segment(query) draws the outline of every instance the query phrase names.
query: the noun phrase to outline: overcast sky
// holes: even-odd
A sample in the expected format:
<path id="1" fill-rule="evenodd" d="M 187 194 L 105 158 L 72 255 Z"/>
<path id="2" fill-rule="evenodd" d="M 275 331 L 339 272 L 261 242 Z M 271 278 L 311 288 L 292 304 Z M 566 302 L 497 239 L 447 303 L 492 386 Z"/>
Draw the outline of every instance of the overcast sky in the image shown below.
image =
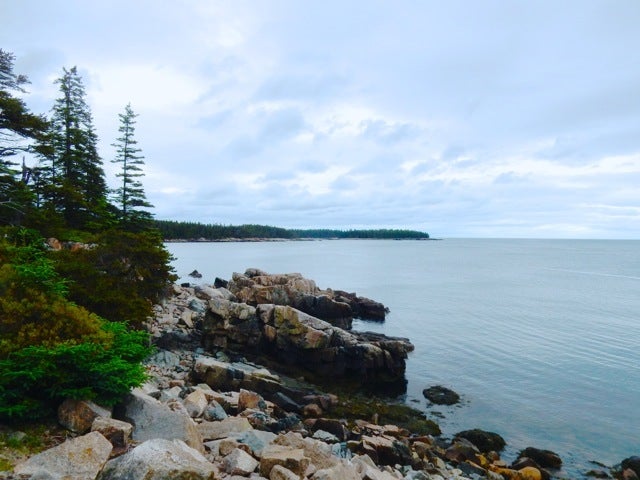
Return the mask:
<path id="1" fill-rule="evenodd" d="M 16 54 L 16 72 L 28 75 L 32 82 L 26 100 L 33 112 L 48 114 L 58 92 L 53 83 L 65 67 L 77 66 L 85 83 L 108 179 L 113 185 L 112 144 L 118 132 L 118 115 L 129 101 L 138 116 L 136 135 L 146 161 L 145 189 L 157 218 L 229 224 L 256 223 L 289 227 L 368 228 L 377 227 L 421 229 L 436 237 L 513 237 L 640 238 L 640 0 L 522 1 L 271 1 L 170 1 L 0 0 L 0 47 Z"/>

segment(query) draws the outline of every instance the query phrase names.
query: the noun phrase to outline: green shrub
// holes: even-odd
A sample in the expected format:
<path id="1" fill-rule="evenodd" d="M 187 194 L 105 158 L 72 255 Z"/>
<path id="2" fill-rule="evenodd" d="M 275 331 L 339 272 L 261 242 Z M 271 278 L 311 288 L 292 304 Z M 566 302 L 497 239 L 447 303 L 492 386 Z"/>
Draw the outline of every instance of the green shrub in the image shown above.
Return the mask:
<path id="1" fill-rule="evenodd" d="M 107 322 L 102 326 L 105 336 L 101 342 L 65 342 L 52 347 L 30 346 L 15 351 L 0 360 L 0 419 L 7 421 L 49 416 L 64 398 L 95 399 L 105 405 L 114 405 L 133 387 L 140 385 L 146 379 L 144 367 L 139 363 L 151 353 L 147 334 L 143 332 L 129 331 L 124 324 Z"/>
<path id="2" fill-rule="evenodd" d="M 176 279 L 169 264 L 171 257 L 157 232 L 149 231 L 135 233 L 111 230 L 95 237 L 93 241 L 94 246 L 89 249 L 56 252 L 50 257 L 55 260 L 57 271 L 64 277 L 72 280 L 69 289 L 69 298 L 80 305 L 111 321 L 126 321 L 135 328 L 140 328 L 145 320 L 152 314 L 152 304 L 158 301 L 168 285 Z"/>
<path id="3" fill-rule="evenodd" d="M 53 268 L 43 249 L 41 240 L 34 241 L 25 234 L 20 238 L 0 237 L 0 368 L 0 420 L 14 421 L 48 416 L 64 398 L 95 399 L 104 404 L 113 404 L 131 389 L 145 381 L 145 371 L 140 362 L 151 353 L 147 332 L 129 331 L 124 323 L 107 322 L 99 316 L 65 299 L 66 283 Z"/>

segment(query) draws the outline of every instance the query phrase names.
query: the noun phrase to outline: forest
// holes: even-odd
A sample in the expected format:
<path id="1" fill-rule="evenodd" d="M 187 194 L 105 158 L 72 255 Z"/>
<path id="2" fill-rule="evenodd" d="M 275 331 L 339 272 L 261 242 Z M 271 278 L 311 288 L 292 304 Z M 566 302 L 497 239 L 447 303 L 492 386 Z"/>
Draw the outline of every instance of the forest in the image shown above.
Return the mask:
<path id="1" fill-rule="evenodd" d="M 214 224 L 205 224 L 194 222 L 184 222 L 161 220 L 155 220 L 154 224 L 161 233 L 166 241 L 179 240 L 212 241 L 230 239 L 286 239 L 290 240 L 307 239 L 410 239 L 418 240 L 429 239 L 429 233 L 412 230 L 396 229 L 352 229 L 348 230 L 326 229 L 288 229 L 277 227 L 251 224 L 238 226 Z"/>

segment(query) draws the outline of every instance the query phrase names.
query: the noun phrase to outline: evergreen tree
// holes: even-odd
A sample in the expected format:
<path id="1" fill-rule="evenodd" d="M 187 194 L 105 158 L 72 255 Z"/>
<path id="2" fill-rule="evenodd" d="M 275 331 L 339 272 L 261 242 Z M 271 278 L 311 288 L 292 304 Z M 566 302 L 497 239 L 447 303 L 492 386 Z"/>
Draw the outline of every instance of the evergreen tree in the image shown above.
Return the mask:
<path id="1" fill-rule="evenodd" d="M 140 209 L 154 207 L 147 201 L 143 186 L 139 179 L 143 176 L 142 168 L 144 164 L 143 157 L 134 137 L 136 120 L 137 115 L 133 111 L 129 103 L 125 108 L 125 112 L 118 115 L 121 123 L 119 129 L 120 135 L 112 146 L 116 147 L 116 156 L 112 163 L 120 164 L 122 170 L 115 175 L 121 180 L 121 184 L 115 191 L 115 202 L 119 209 L 119 216 L 122 223 L 129 226 L 142 226 L 153 218 L 149 211 Z"/>
<path id="2" fill-rule="evenodd" d="M 55 81 L 59 85 L 61 96 L 54 104 L 50 130 L 51 152 L 46 161 L 47 167 L 42 169 L 45 183 L 52 187 L 44 192 L 46 199 L 57 211 L 61 212 L 68 227 L 79 229 L 95 230 L 103 226 L 108 218 L 107 187 L 101 159 L 97 151 L 97 136 L 94 130 L 90 109 L 85 99 L 85 89 L 75 66 L 68 70 L 64 68 L 62 77 Z"/>
<path id="3" fill-rule="evenodd" d="M 31 170 L 26 168 L 23 157 L 22 169 L 16 168 L 20 165 L 15 159 L 20 155 L 33 151 L 33 140 L 38 138 L 46 128 L 46 120 L 42 117 L 30 113 L 23 100 L 14 95 L 26 92 L 22 86 L 29 83 L 27 77 L 13 73 L 13 67 L 15 58 L 13 54 L 0 49 L 0 224 L 19 223 L 30 208 L 32 203 L 32 195 L 27 186 L 31 176 Z"/>

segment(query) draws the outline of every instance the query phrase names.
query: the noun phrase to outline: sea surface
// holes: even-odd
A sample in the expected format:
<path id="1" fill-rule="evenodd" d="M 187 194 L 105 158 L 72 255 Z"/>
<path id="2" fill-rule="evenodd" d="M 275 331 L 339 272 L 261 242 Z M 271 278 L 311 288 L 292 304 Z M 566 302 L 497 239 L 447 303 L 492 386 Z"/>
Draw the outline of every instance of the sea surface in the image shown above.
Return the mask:
<path id="1" fill-rule="evenodd" d="M 298 272 L 316 281 L 319 287 L 345 290 L 380 301 L 391 309 L 384 323 L 356 321 L 353 329 L 375 331 L 409 338 L 416 346 L 407 363 L 407 393 L 404 400 L 440 423 L 445 435 L 475 427 L 500 433 L 509 444 L 502 457 L 511 461 L 518 450 L 530 446 L 553 450 L 563 457 L 566 474 L 573 478 L 592 468 L 591 459 L 611 466 L 632 455 L 640 455 L 640 241 L 578 240 L 447 239 L 440 241 L 345 240 L 247 243 L 168 243 L 180 281 L 192 281 L 186 274 L 196 269 L 204 275 L 200 283 L 213 283 L 215 277 L 230 279 L 233 272 L 255 266 L 270 273 Z M 422 389 L 435 384 L 447 386 L 462 394 L 462 404 L 452 407 L 431 407 L 422 395 Z"/>

